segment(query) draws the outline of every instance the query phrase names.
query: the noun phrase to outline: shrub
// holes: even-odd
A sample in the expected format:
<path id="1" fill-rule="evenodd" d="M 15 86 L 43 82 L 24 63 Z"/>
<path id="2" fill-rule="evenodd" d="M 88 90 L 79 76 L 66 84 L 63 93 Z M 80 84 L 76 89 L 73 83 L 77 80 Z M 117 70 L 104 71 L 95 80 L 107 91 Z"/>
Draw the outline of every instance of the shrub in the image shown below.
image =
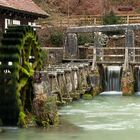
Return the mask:
<path id="1" fill-rule="evenodd" d="M 48 58 L 47 55 L 48 54 L 46 50 L 41 50 L 41 56 L 42 64 L 42 68 L 45 68 L 47 65 L 47 61 L 48 63 L 47 58 Z"/>
<path id="2" fill-rule="evenodd" d="M 123 21 L 121 17 L 116 16 L 114 12 L 112 11 L 108 14 L 106 14 L 103 18 L 103 24 L 106 25 L 120 24 L 123 24 Z M 122 31 L 113 31 L 109 32 L 105 32 L 105 34 L 110 35 L 114 35 L 121 34 L 124 32 Z"/>
<path id="3" fill-rule="evenodd" d="M 63 44 L 63 33 L 58 31 L 54 31 L 56 32 L 51 33 L 49 40 L 49 41 L 53 46 L 57 47 L 61 47 Z"/>
<path id="4" fill-rule="evenodd" d="M 87 43 L 93 43 L 94 42 L 94 38 L 93 34 L 78 34 L 78 45 L 85 45 Z"/>
<path id="5" fill-rule="evenodd" d="M 112 10 L 110 13 L 105 15 L 103 18 L 103 24 L 105 25 L 118 24 L 122 24 L 123 22 L 122 18 L 115 15 L 115 14 Z"/>

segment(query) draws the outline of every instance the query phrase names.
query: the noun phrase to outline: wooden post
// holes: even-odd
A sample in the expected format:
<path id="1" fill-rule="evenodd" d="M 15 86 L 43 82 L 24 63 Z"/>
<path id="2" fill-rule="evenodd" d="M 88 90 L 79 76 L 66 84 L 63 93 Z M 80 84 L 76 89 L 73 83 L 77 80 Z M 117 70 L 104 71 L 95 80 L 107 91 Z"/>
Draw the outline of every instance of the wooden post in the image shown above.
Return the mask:
<path id="1" fill-rule="evenodd" d="M 125 57 L 123 70 L 125 71 L 126 70 L 129 68 L 129 63 L 128 52 L 128 48 L 125 48 Z"/>
<path id="2" fill-rule="evenodd" d="M 94 70 L 96 66 L 96 49 L 97 48 L 93 47 L 93 57 L 92 64 L 92 68 L 90 69 Z"/>
<path id="3" fill-rule="evenodd" d="M 125 47 L 129 49 L 131 47 L 135 48 L 133 47 L 135 47 L 134 36 L 134 31 L 129 29 L 127 29 L 125 33 L 126 40 L 125 41 Z M 132 57 L 133 60 L 131 61 L 135 62 L 135 50 L 134 48 L 132 52 L 129 52 L 133 54 L 133 59 Z M 128 53 L 128 55 L 129 55 L 129 54 Z M 129 59 L 129 61 L 130 61 L 130 60 Z"/>
<path id="4" fill-rule="evenodd" d="M 94 42 L 93 51 L 93 55 L 92 66 L 91 70 L 92 68 L 92 70 L 95 69 L 96 65 L 96 55 L 97 51 L 96 53 L 96 48 L 100 48 L 102 46 L 100 45 L 98 40 L 99 36 L 98 32 L 94 32 Z"/>
<path id="5" fill-rule="evenodd" d="M 102 47 L 102 61 L 104 61 L 104 49 Z"/>
<path id="6" fill-rule="evenodd" d="M 68 27 L 70 27 L 70 21 L 69 23 L 70 13 L 70 4 L 69 0 L 66 2 L 68 2 L 67 7 L 68 5 Z"/>
<path id="7" fill-rule="evenodd" d="M 96 21 L 97 21 L 96 17 L 94 17 L 94 25 L 96 25 Z"/>
<path id="8" fill-rule="evenodd" d="M 129 16 L 128 14 L 126 18 L 128 19 L 126 19 L 126 23 L 129 24 Z"/>

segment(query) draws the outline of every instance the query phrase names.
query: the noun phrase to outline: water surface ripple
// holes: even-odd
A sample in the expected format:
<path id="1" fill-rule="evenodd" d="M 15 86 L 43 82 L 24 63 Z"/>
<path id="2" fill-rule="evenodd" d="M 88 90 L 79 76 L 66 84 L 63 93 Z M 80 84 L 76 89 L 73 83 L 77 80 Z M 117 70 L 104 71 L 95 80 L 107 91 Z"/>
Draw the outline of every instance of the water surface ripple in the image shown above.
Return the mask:
<path id="1" fill-rule="evenodd" d="M 12 129 L 14 130 L 9 129 L 4 132 L 5 133 L 0 134 L 0 140 L 28 140 L 26 139 L 35 140 L 39 140 L 37 139 L 46 140 L 86 140 L 90 138 L 90 139 L 99 140 L 126 140 L 139 139 L 140 137 L 140 96 L 138 96 L 124 97 L 120 95 L 118 96 L 112 96 L 101 95 L 103 96 L 98 96 L 94 98 L 95 99 L 89 101 L 81 100 L 79 102 L 75 102 L 60 109 L 59 112 L 60 115 L 62 120 L 60 126 L 55 128 L 47 129 L 39 129 L 34 128 L 26 129 Z"/>

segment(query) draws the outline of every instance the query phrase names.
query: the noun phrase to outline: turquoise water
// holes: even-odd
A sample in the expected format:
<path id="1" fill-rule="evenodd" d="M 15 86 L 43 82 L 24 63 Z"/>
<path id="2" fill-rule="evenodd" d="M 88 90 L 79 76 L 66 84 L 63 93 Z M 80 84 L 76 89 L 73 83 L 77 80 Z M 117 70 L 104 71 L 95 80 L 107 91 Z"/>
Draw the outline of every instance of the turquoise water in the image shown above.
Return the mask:
<path id="1" fill-rule="evenodd" d="M 81 100 L 78 102 L 73 103 L 62 108 L 59 112 L 59 113 L 61 117 L 61 123 L 59 127 L 56 127 L 48 129 L 33 128 L 27 129 L 10 128 L 5 130 L 5 132 L 1 133 L 0 136 L 0 140 L 40 140 L 91 140 L 89 139 L 98 140 L 130 140 L 135 139 L 135 140 L 140 138 L 140 96 L 123 97 L 122 95 L 116 96 L 112 95 L 108 96 L 102 95 L 103 96 L 98 96 L 93 99 L 94 100 L 87 101 Z"/>

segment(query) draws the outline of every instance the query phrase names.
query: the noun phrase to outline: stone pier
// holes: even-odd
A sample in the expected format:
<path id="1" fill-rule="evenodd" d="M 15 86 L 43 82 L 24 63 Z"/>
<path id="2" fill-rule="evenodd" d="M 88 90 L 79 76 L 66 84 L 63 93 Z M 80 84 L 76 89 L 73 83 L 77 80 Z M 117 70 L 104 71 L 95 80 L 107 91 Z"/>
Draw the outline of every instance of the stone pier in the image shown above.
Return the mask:
<path id="1" fill-rule="evenodd" d="M 134 93 L 134 77 L 133 73 L 131 69 L 125 69 L 127 70 L 123 71 L 121 81 L 122 93 L 125 97 L 126 96 L 134 95 L 135 91 Z"/>
<path id="2" fill-rule="evenodd" d="M 89 73 L 90 69 L 90 67 L 88 63 L 66 63 L 68 64 L 54 65 L 50 66 L 45 72 L 43 71 L 39 72 L 38 74 L 40 77 L 37 83 L 34 84 L 34 89 L 39 89 L 34 91 L 36 91 L 35 94 L 38 92 L 43 93 L 45 92 L 48 96 L 52 95 L 56 97 L 57 103 L 59 105 L 67 104 L 68 103 L 73 101 L 74 100 L 78 100 L 85 92 L 88 86 L 87 77 Z"/>

